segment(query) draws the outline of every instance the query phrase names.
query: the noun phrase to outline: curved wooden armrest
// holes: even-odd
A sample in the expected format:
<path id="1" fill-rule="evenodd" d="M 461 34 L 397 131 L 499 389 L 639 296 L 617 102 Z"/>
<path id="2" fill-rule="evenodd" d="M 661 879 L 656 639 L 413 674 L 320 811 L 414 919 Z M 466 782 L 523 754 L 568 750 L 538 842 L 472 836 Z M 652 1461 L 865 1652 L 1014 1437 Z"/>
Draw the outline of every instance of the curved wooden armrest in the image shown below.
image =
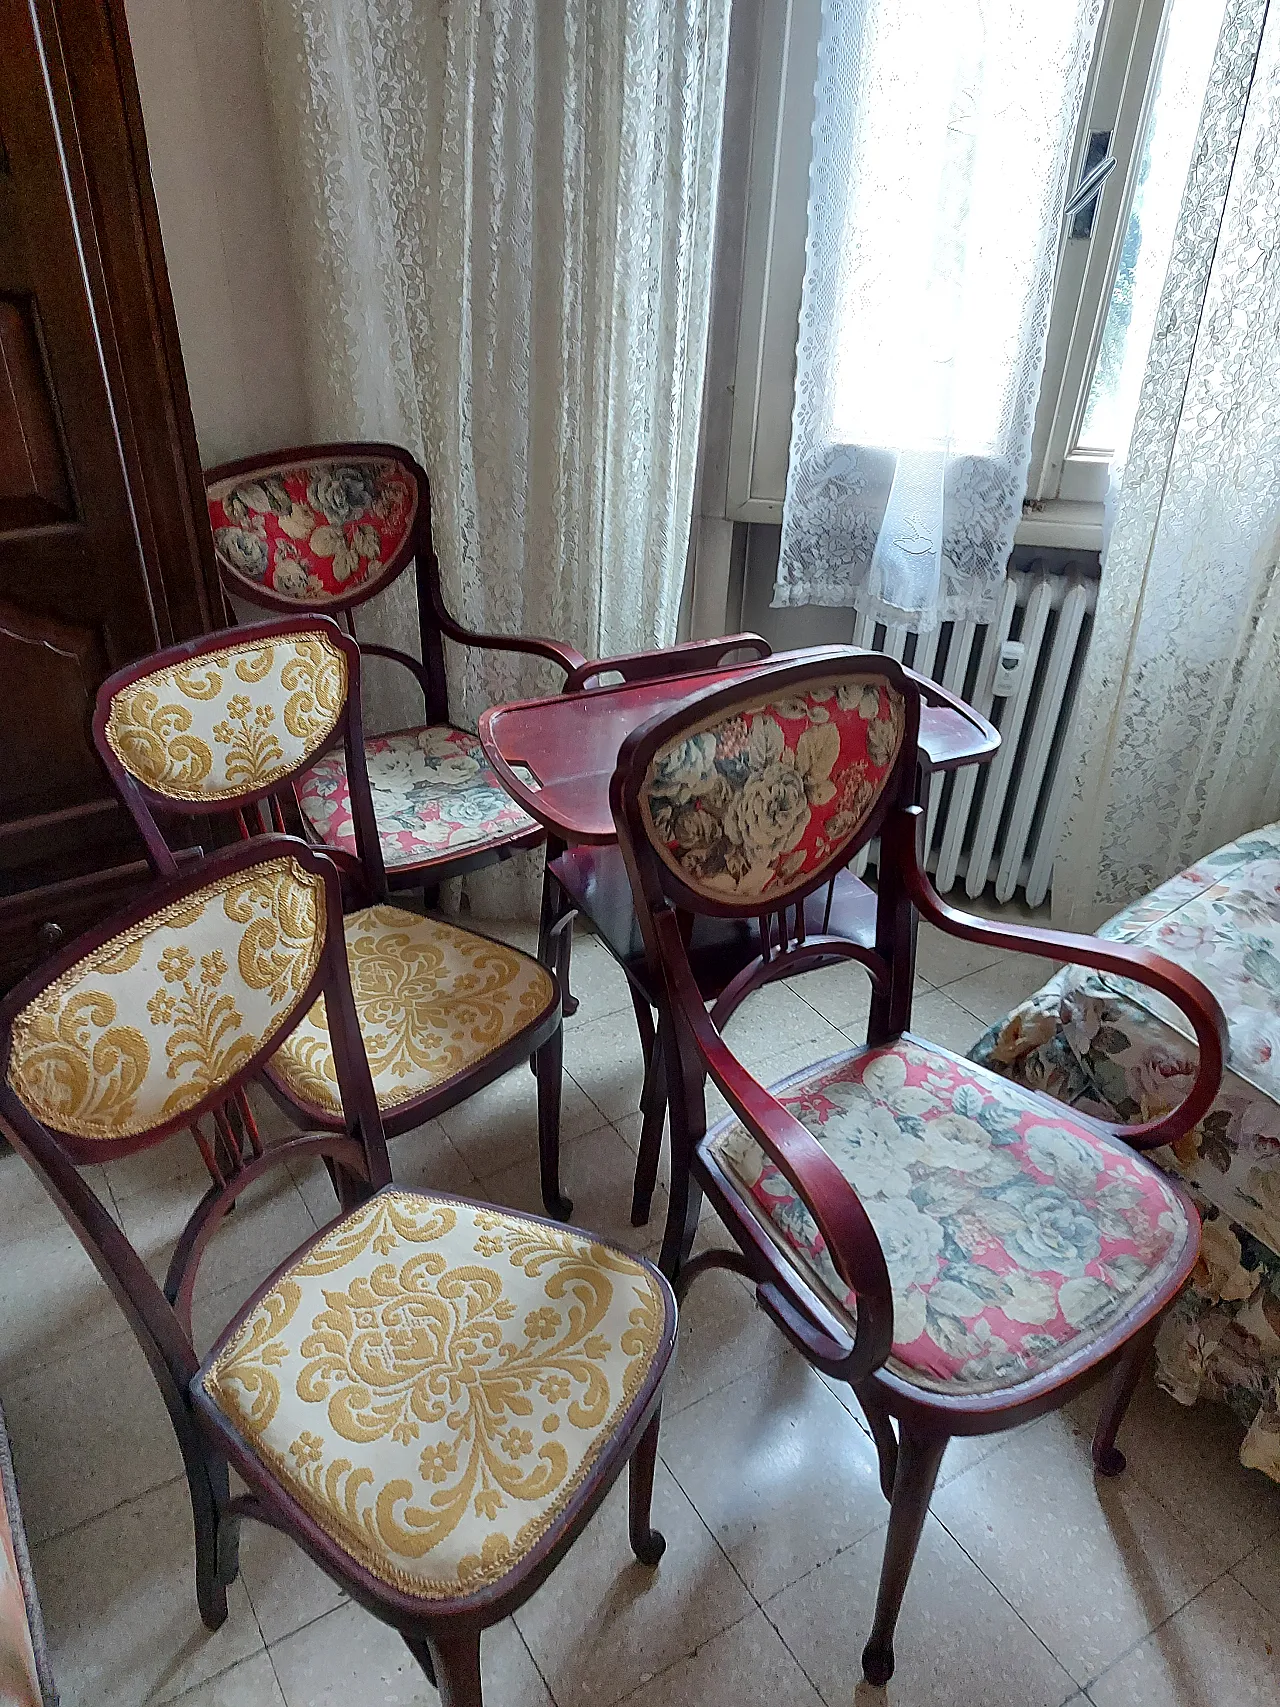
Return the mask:
<path id="1" fill-rule="evenodd" d="M 435 612 L 441 631 L 455 642 L 472 647 L 528 654 L 541 657 L 560 667 L 568 677 L 587 661 L 576 649 L 546 637 L 534 636 L 507 636 L 483 634 L 466 629 L 444 610 L 442 606 L 437 606 Z"/>
<path id="2" fill-rule="evenodd" d="M 1094 937 L 990 921 L 961 913 L 941 901 L 918 860 L 918 830 L 922 809 L 911 806 L 882 829 L 882 844 L 889 859 L 897 861 L 908 893 L 922 918 L 946 933 L 989 946 L 1085 966 L 1132 980 L 1163 994 L 1177 1006 L 1193 1026 L 1200 1056 L 1192 1087 L 1177 1108 L 1155 1120 L 1131 1126 L 1101 1121 L 1097 1123 L 1135 1149 L 1146 1150 L 1177 1141 L 1195 1126 L 1211 1108 L 1220 1088 L 1228 1044 L 1228 1024 L 1219 1003 L 1202 981 L 1174 963 L 1150 951 Z"/>
<path id="3" fill-rule="evenodd" d="M 855 1190 L 813 1136 L 739 1062 L 713 1026 L 692 977 L 674 913 L 668 910 L 654 916 L 664 950 L 663 959 L 670 994 L 690 1028 L 705 1067 L 746 1129 L 799 1193 L 821 1234 L 838 1275 L 857 1297 L 855 1357 L 868 1371 L 886 1360 L 892 1343 L 892 1290 L 883 1251 L 867 1212 Z"/>
<path id="4" fill-rule="evenodd" d="M 580 691 L 597 676 L 607 673 L 619 673 L 626 683 L 690 673 L 698 670 L 715 668 L 732 652 L 740 650 L 752 652 L 757 658 L 771 656 L 772 648 L 764 637 L 753 631 L 707 640 L 690 641 L 667 648 L 653 649 L 586 662 L 572 672 L 564 685 L 564 693 Z"/>
<path id="5" fill-rule="evenodd" d="M 361 655 L 382 657 L 397 663 L 408 670 L 414 675 L 426 698 L 430 699 L 430 691 L 427 673 L 422 663 L 410 654 L 398 649 L 371 642 L 359 641 Z"/>

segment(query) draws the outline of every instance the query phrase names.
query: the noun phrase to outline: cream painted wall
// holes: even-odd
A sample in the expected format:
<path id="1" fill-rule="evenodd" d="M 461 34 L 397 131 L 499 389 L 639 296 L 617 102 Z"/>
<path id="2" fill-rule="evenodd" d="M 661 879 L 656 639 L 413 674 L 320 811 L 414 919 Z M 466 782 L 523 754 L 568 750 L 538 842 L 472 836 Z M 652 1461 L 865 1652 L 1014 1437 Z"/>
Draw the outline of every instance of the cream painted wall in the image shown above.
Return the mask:
<path id="1" fill-rule="evenodd" d="M 256 0 L 125 0 L 143 109 L 151 167 L 201 455 L 204 466 L 264 449 L 305 441 L 310 433 L 300 334 L 275 168 Z"/>

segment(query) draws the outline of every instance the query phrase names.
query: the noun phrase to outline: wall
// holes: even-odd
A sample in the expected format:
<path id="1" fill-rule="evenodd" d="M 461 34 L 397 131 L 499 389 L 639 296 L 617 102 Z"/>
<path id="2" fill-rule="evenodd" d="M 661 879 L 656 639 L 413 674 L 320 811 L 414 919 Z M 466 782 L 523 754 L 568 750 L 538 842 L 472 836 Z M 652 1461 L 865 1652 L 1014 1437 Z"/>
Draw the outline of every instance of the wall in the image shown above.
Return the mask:
<path id="1" fill-rule="evenodd" d="M 125 0 L 146 127 L 151 166 L 201 455 L 204 466 L 264 449 L 306 441 L 309 429 L 301 340 L 274 159 L 256 0 Z"/>

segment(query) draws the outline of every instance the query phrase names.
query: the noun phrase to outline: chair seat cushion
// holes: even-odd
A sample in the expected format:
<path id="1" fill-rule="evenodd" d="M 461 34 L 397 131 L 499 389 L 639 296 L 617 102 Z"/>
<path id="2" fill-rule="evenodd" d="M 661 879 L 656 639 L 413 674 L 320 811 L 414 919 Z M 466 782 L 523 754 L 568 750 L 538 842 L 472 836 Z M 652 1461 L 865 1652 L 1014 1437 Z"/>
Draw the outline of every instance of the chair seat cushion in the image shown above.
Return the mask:
<path id="1" fill-rule="evenodd" d="M 486 761 L 477 736 L 443 724 L 370 737 L 364 743 L 374 811 L 386 869 L 421 866 L 475 852 L 541 831 L 536 822 L 511 799 Z M 317 837 L 327 845 L 355 855 L 356 843 L 344 753 L 335 749 L 308 772 L 299 785 L 300 808 Z"/>
<path id="2" fill-rule="evenodd" d="M 375 906 L 345 916 L 344 928 L 354 999 L 379 1105 L 385 1112 L 437 1088 L 475 1065 L 545 1017 L 559 999 L 555 981 L 537 960 L 509 946 L 438 920 L 390 906 Z M 270 1071 L 292 1097 L 307 1106 L 337 1117 L 342 1112 L 323 996 L 271 1058 Z"/>
<path id="3" fill-rule="evenodd" d="M 387 1188 L 330 1227 L 296 1257 L 211 1353 L 193 1383 L 193 1397 L 354 1562 L 377 1579 L 419 1599 L 437 1601 L 470 1595 L 511 1575 L 536 1545 L 568 1520 L 582 1485 L 629 1426 L 628 1412 L 646 1403 L 669 1358 L 675 1323 L 675 1299 L 654 1268 L 582 1232 L 465 1201 Z"/>
<path id="4" fill-rule="evenodd" d="M 894 1341 L 889 1368 L 914 1385 L 942 1392 L 971 1394 L 1010 1388 L 1034 1378 L 1095 1341 L 1193 1259 L 1199 1230 L 1185 1204 L 1159 1173 L 1118 1142 L 1055 1110 L 1034 1094 L 908 1036 L 898 1043 L 837 1058 L 788 1081 L 773 1093 L 815 1137 L 861 1198 L 882 1245 L 894 1292 Z M 807 1208 L 792 1187 L 735 1120 L 719 1125 L 704 1142 L 785 1250 L 794 1254 L 839 1310 L 852 1311 L 854 1299 L 840 1280 Z"/>

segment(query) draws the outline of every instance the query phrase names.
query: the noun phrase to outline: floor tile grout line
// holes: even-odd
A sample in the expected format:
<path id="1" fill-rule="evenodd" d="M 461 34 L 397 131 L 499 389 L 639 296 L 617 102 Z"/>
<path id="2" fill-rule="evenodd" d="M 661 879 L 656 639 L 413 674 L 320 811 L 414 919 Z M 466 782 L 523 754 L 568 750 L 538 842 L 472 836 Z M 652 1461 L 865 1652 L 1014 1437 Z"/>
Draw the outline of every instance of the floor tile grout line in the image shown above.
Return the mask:
<path id="1" fill-rule="evenodd" d="M 1225 1578 L 1231 1575 L 1233 1567 L 1227 1567 L 1157 1622 L 1080 1687 L 1087 1692 L 1106 1677 L 1113 1669 L 1164 1628 L 1175 1618 L 1200 1599 Z"/>
<path id="2" fill-rule="evenodd" d="M 791 1648 L 784 1633 L 770 1614 L 767 1601 L 760 1607 L 763 1615 L 782 1643 L 784 1648 L 813 1690 L 818 1699 L 824 1703 L 824 1707 L 837 1707 L 836 1703 L 831 1702 L 808 1671 L 798 1655 Z M 814 1567 L 815 1571 L 822 1567 Z M 788 1592 L 783 1590 L 778 1593 Z M 802 1578 L 797 1581 L 806 1580 Z"/>
<path id="3" fill-rule="evenodd" d="M 186 1477 L 183 1471 L 171 1477 L 134 1492 L 67 1526 L 37 1539 L 29 1535 L 28 1540 L 33 1557 L 43 1548 L 71 1537 L 81 1530 L 128 1505 L 149 1497 L 178 1483 L 186 1484 Z M 192 1559 L 194 1568 L 194 1549 Z"/>
<path id="4" fill-rule="evenodd" d="M 756 1604 L 716 1632 L 705 1637 L 686 1653 L 678 1656 L 637 1684 L 615 1700 L 609 1707 L 624 1707 L 627 1702 L 635 1699 L 641 1691 L 646 1690 L 677 1667 L 696 1657 L 703 1649 L 764 1609 Z"/>
<path id="5" fill-rule="evenodd" d="M 1065 1663 L 1053 1650 L 1046 1639 L 1009 1599 L 959 1538 L 947 1525 L 941 1516 L 933 1510 L 931 1502 L 930 1514 L 987 1583 L 998 1598 L 1039 1644 L 1069 1680 L 1072 1686 L 1072 1694 L 1077 1693 L 1086 1686 L 1077 1681 Z M 985 1458 L 979 1460 L 953 1480 L 958 1482 L 973 1469 L 986 1462 Z M 1072 1699 L 1070 1694 L 1064 1698 L 1064 1702 Z"/>

